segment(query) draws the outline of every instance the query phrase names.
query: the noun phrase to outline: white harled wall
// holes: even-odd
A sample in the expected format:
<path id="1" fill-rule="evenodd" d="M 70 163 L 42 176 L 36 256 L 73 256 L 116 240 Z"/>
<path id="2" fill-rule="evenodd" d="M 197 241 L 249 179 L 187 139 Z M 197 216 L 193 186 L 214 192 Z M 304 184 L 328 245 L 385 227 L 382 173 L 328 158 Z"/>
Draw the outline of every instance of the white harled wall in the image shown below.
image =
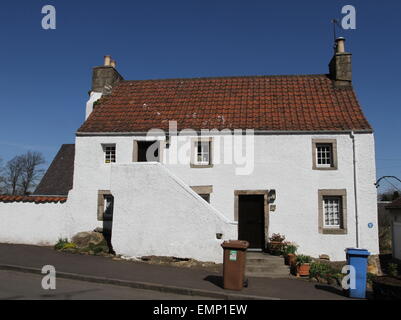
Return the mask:
<path id="1" fill-rule="evenodd" d="M 236 165 L 216 164 L 211 168 L 190 168 L 189 160 L 184 164 L 167 164 L 166 160 L 177 141 L 172 138 L 170 148 L 163 150 L 164 166 L 188 186 L 213 185 L 213 191 L 210 200 L 212 206 L 230 220 L 234 220 L 234 190 L 266 190 L 275 189 L 277 194 L 276 210 L 270 213 L 269 234 L 276 233 L 284 234 L 288 240 L 296 242 L 299 246 L 299 252 L 315 256 L 328 253 L 332 260 L 345 260 L 344 248 L 356 246 L 355 206 L 352 140 L 349 134 L 325 135 L 291 134 L 293 135 L 254 135 L 254 167 L 251 175 L 236 175 Z M 74 232 L 91 230 L 103 224 L 97 220 L 97 190 L 110 190 L 118 188 L 118 182 L 112 173 L 114 167 L 132 164 L 133 154 L 133 141 L 144 139 L 144 136 L 77 136 L 76 141 L 76 152 L 74 176 L 74 188 L 69 195 L 68 203 L 74 222 Z M 360 247 L 366 248 L 374 254 L 378 253 L 376 190 L 374 185 L 375 179 L 374 141 L 373 134 L 355 134 L 357 170 L 357 187 L 359 218 L 359 230 Z M 347 189 L 348 234 L 344 235 L 323 235 L 318 232 L 318 189 Z M 338 170 L 312 170 L 312 139 L 337 139 Z M 102 144 L 115 143 L 117 148 L 117 156 L 116 165 L 104 164 Z M 184 234 L 192 222 L 178 220 L 179 225 L 174 225 L 174 230 L 180 230 Z M 157 189 L 159 194 L 154 194 L 154 200 L 162 210 L 167 207 L 158 199 L 164 198 L 163 190 Z M 130 211 L 130 202 L 125 201 L 120 204 L 116 198 L 116 208 L 126 207 Z M 169 232 L 173 227 L 164 222 L 165 232 Z M 186 143 L 190 138 L 186 137 L 179 144 Z M 373 224 L 373 228 L 368 227 L 369 222 Z M 148 233 L 149 238 L 156 236 Z M 132 185 L 133 190 L 138 187 Z M 173 206 L 167 210 L 174 210 Z M 143 188 L 150 187 L 144 184 Z"/>
<path id="2" fill-rule="evenodd" d="M 16 202 L 11 202 L 7 203 L 0 203 L 0 243 L 26 244 L 35 245 L 53 245 L 61 238 L 71 238 L 70 230 L 71 222 L 67 208 L 67 203 L 47 203 L 43 204 Z"/>

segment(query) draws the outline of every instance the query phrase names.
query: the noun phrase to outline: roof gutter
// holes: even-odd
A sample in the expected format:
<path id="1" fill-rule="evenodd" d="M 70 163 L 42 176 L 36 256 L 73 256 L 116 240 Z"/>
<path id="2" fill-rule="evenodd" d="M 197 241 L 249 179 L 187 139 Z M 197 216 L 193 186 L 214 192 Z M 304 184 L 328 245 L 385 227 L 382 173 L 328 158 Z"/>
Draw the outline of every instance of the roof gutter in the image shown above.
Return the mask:
<path id="1" fill-rule="evenodd" d="M 256 130 L 252 129 L 231 129 L 227 128 L 222 131 L 218 129 L 210 129 L 194 130 L 197 134 L 201 134 L 204 131 L 210 131 L 210 135 L 224 135 L 231 134 L 236 130 L 243 130 L 243 134 L 246 134 L 246 130 L 253 130 L 255 135 L 289 135 L 287 134 L 296 135 L 335 134 L 371 134 L 374 132 L 372 129 L 350 130 L 331 130 L 323 131 L 325 130 L 311 131 L 285 131 L 287 130 L 279 131 Z M 80 132 L 76 132 L 76 136 L 144 136 L 148 135 L 148 131 L 126 132 Z M 183 136 L 185 133 L 183 131 Z"/>

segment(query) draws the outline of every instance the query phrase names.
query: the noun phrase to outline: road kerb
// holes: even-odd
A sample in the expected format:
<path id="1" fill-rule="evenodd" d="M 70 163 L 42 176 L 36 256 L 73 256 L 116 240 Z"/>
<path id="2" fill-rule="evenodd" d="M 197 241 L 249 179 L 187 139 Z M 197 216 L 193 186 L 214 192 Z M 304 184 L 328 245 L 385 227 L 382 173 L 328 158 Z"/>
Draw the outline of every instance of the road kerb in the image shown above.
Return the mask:
<path id="1" fill-rule="evenodd" d="M 205 297 L 224 300 L 281 300 L 278 298 L 232 293 L 218 292 L 209 290 L 190 288 L 172 286 L 160 284 L 144 282 L 121 280 L 119 279 L 105 278 L 79 274 L 62 272 L 57 271 L 57 277 L 67 279 L 98 283 L 129 287 L 137 289 L 151 290 L 156 291 L 183 295 Z M 42 275 L 41 270 L 37 268 L 13 265 L 0 265 L 0 270 L 4 270 L 22 272 Z"/>

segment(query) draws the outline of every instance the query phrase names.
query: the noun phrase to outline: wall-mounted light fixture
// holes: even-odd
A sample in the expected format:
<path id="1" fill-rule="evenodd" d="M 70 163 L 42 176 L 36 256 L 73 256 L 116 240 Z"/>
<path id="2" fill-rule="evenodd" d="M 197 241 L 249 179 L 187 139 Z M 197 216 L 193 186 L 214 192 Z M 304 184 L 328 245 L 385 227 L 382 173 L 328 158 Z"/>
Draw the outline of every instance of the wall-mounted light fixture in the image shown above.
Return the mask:
<path id="1" fill-rule="evenodd" d="M 276 199 L 276 191 L 275 189 L 271 189 L 268 194 L 268 199 L 269 203 L 271 203 L 275 201 Z"/>

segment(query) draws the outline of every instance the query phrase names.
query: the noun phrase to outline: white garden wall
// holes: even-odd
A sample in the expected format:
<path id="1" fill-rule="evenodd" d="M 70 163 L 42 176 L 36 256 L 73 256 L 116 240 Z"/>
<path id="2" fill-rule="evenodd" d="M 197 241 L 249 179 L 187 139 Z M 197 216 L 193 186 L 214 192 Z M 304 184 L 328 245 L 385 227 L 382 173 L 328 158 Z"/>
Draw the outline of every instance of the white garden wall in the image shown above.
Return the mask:
<path id="1" fill-rule="evenodd" d="M 40 245 L 53 245 L 57 242 L 59 238 L 68 238 L 72 235 L 67 231 L 70 224 L 66 210 L 68 204 L 64 203 L 45 203 L 39 204 L 27 202 L 7 202 L 5 203 L 0 203 L 0 243 L 6 243 Z"/>
<path id="2" fill-rule="evenodd" d="M 137 163 L 128 165 L 112 165 L 111 170 L 111 191 L 114 197 L 114 208 L 112 241 L 113 249 L 118 253 L 126 256 L 135 257 L 152 255 L 161 256 L 171 256 L 183 258 L 192 258 L 202 261 L 222 262 L 223 252 L 221 244 L 224 240 L 235 239 L 237 235 L 237 225 L 218 212 L 181 181 L 159 163 Z M 222 239 L 216 239 L 217 232 L 223 235 Z"/>

